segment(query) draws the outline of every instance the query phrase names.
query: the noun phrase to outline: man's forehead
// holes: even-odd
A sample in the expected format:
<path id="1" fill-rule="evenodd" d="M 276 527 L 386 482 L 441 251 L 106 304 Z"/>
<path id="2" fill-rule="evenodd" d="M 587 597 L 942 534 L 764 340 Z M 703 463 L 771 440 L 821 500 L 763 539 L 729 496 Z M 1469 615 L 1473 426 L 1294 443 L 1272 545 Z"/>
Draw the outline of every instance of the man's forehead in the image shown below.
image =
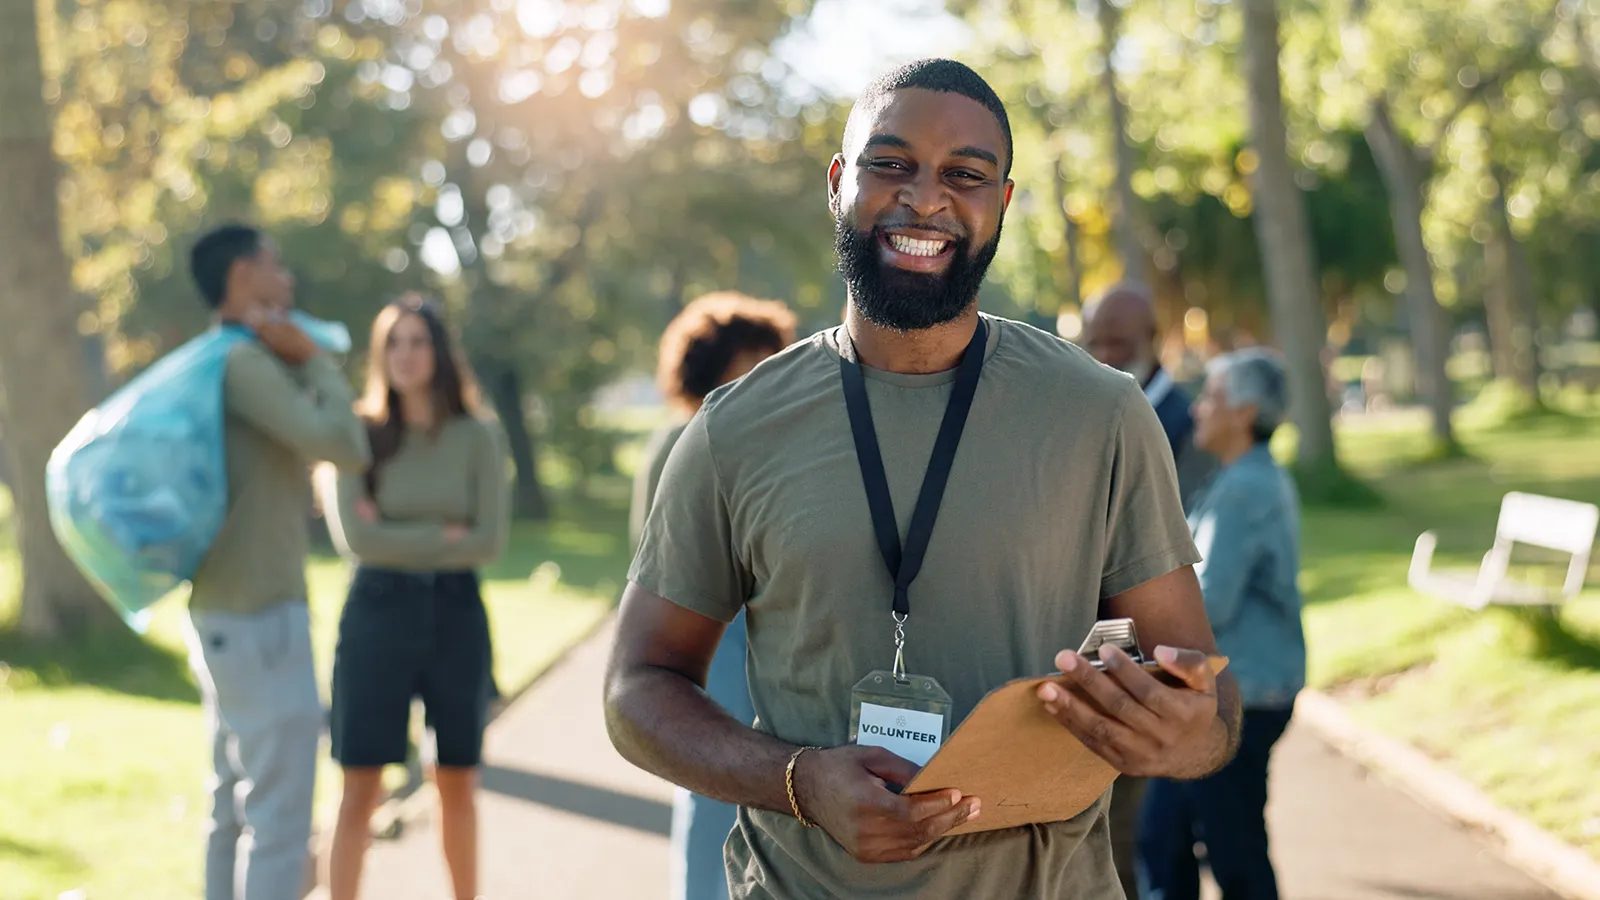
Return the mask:
<path id="1" fill-rule="evenodd" d="M 918 88 L 903 88 L 863 99 L 852 111 L 847 129 L 845 149 L 847 153 L 859 152 L 871 136 L 897 137 L 914 149 L 922 149 L 918 143 L 936 143 L 950 147 L 973 146 L 988 150 L 1003 161 L 1005 156 L 1004 134 L 993 112 L 976 100 L 959 93 Z"/>

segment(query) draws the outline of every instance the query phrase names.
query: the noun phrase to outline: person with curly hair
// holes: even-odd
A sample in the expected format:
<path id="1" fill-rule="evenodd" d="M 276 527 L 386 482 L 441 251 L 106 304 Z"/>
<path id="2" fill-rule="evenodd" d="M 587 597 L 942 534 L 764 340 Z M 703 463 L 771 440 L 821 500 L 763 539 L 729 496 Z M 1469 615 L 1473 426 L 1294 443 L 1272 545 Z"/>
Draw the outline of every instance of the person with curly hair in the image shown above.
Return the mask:
<path id="1" fill-rule="evenodd" d="M 795 342 L 797 325 L 794 313 L 781 301 L 760 300 L 732 291 L 708 294 L 691 302 L 666 328 L 659 345 L 658 385 L 675 413 L 674 421 L 653 434 L 636 475 L 629 532 L 635 545 L 643 531 L 668 456 L 708 394 L 752 371 L 759 363 Z M 672 896 L 676 900 L 724 899 L 729 895 L 723 859 L 723 844 L 735 824 L 736 806 L 678 789 L 675 796 L 672 826 L 673 869 Z M 753 722 L 755 715 L 749 695 L 745 669 L 746 640 L 742 613 L 727 629 L 712 660 L 705 687 L 710 697 L 740 721 Z"/>

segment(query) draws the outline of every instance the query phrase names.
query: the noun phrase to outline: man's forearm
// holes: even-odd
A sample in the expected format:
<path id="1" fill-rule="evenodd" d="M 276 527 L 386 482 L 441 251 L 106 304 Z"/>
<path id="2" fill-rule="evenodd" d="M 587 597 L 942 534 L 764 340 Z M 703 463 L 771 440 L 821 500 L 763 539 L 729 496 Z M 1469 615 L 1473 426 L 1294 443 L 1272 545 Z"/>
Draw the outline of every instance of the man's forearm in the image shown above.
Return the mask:
<path id="1" fill-rule="evenodd" d="M 1241 738 L 1242 720 L 1242 703 L 1236 680 L 1225 671 L 1219 674 L 1217 682 L 1217 719 L 1223 731 L 1224 737 L 1221 749 L 1213 756 L 1205 770 L 1193 776 L 1197 778 L 1213 774 L 1228 764 L 1236 755 Z"/>
<path id="2" fill-rule="evenodd" d="M 785 812 L 792 811 L 785 787 L 785 766 L 798 747 L 759 732 L 735 720 L 690 679 L 669 669 L 643 666 L 613 676 L 607 686 L 606 713 L 608 732 L 618 751 L 631 763 L 698 794 L 742 806 Z"/>

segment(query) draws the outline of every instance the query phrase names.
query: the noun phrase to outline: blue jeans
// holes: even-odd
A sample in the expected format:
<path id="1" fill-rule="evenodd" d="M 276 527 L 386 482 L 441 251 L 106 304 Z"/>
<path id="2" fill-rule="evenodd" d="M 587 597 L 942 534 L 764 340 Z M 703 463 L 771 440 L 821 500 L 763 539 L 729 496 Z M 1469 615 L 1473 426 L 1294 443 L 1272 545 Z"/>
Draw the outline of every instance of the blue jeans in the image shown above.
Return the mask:
<path id="1" fill-rule="evenodd" d="M 1265 817 L 1270 752 L 1287 727 L 1292 713 L 1289 709 L 1248 709 L 1244 712 L 1241 742 L 1235 759 L 1212 776 L 1194 781 L 1149 780 L 1141 817 L 1137 867 L 1141 900 L 1198 900 L 1200 893 L 1199 868 L 1193 849 L 1196 842 L 1205 844 L 1207 862 L 1225 900 L 1278 900 L 1278 890 L 1270 858 Z"/>
<path id="2" fill-rule="evenodd" d="M 213 758 L 204 886 L 204 900 L 300 900 L 308 872 L 314 785 L 323 711 L 315 679 L 306 602 L 286 602 L 254 614 L 191 611 L 190 661 L 200 687 Z"/>
<path id="3" fill-rule="evenodd" d="M 671 836 L 673 869 L 671 900 L 726 900 L 729 896 L 724 859 L 724 845 L 735 824 L 737 806 L 694 794 L 680 788 L 675 792 Z M 755 715 L 748 688 L 746 666 L 747 637 L 745 616 L 742 610 L 726 630 L 708 671 L 707 691 L 711 698 L 741 722 L 752 725 Z"/>

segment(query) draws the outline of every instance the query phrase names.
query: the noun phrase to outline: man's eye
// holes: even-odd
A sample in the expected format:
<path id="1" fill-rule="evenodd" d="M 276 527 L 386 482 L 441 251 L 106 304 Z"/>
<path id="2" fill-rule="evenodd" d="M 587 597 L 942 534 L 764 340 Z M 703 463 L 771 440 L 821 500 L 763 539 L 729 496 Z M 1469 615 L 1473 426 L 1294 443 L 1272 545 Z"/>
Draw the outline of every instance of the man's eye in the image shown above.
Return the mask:
<path id="1" fill-rule="evenodd" d="M 874 169 L 904 169 L 905 165 L 901 161 L 893 159 L 878 159 L 869 161 L 868 166 Z"/>

